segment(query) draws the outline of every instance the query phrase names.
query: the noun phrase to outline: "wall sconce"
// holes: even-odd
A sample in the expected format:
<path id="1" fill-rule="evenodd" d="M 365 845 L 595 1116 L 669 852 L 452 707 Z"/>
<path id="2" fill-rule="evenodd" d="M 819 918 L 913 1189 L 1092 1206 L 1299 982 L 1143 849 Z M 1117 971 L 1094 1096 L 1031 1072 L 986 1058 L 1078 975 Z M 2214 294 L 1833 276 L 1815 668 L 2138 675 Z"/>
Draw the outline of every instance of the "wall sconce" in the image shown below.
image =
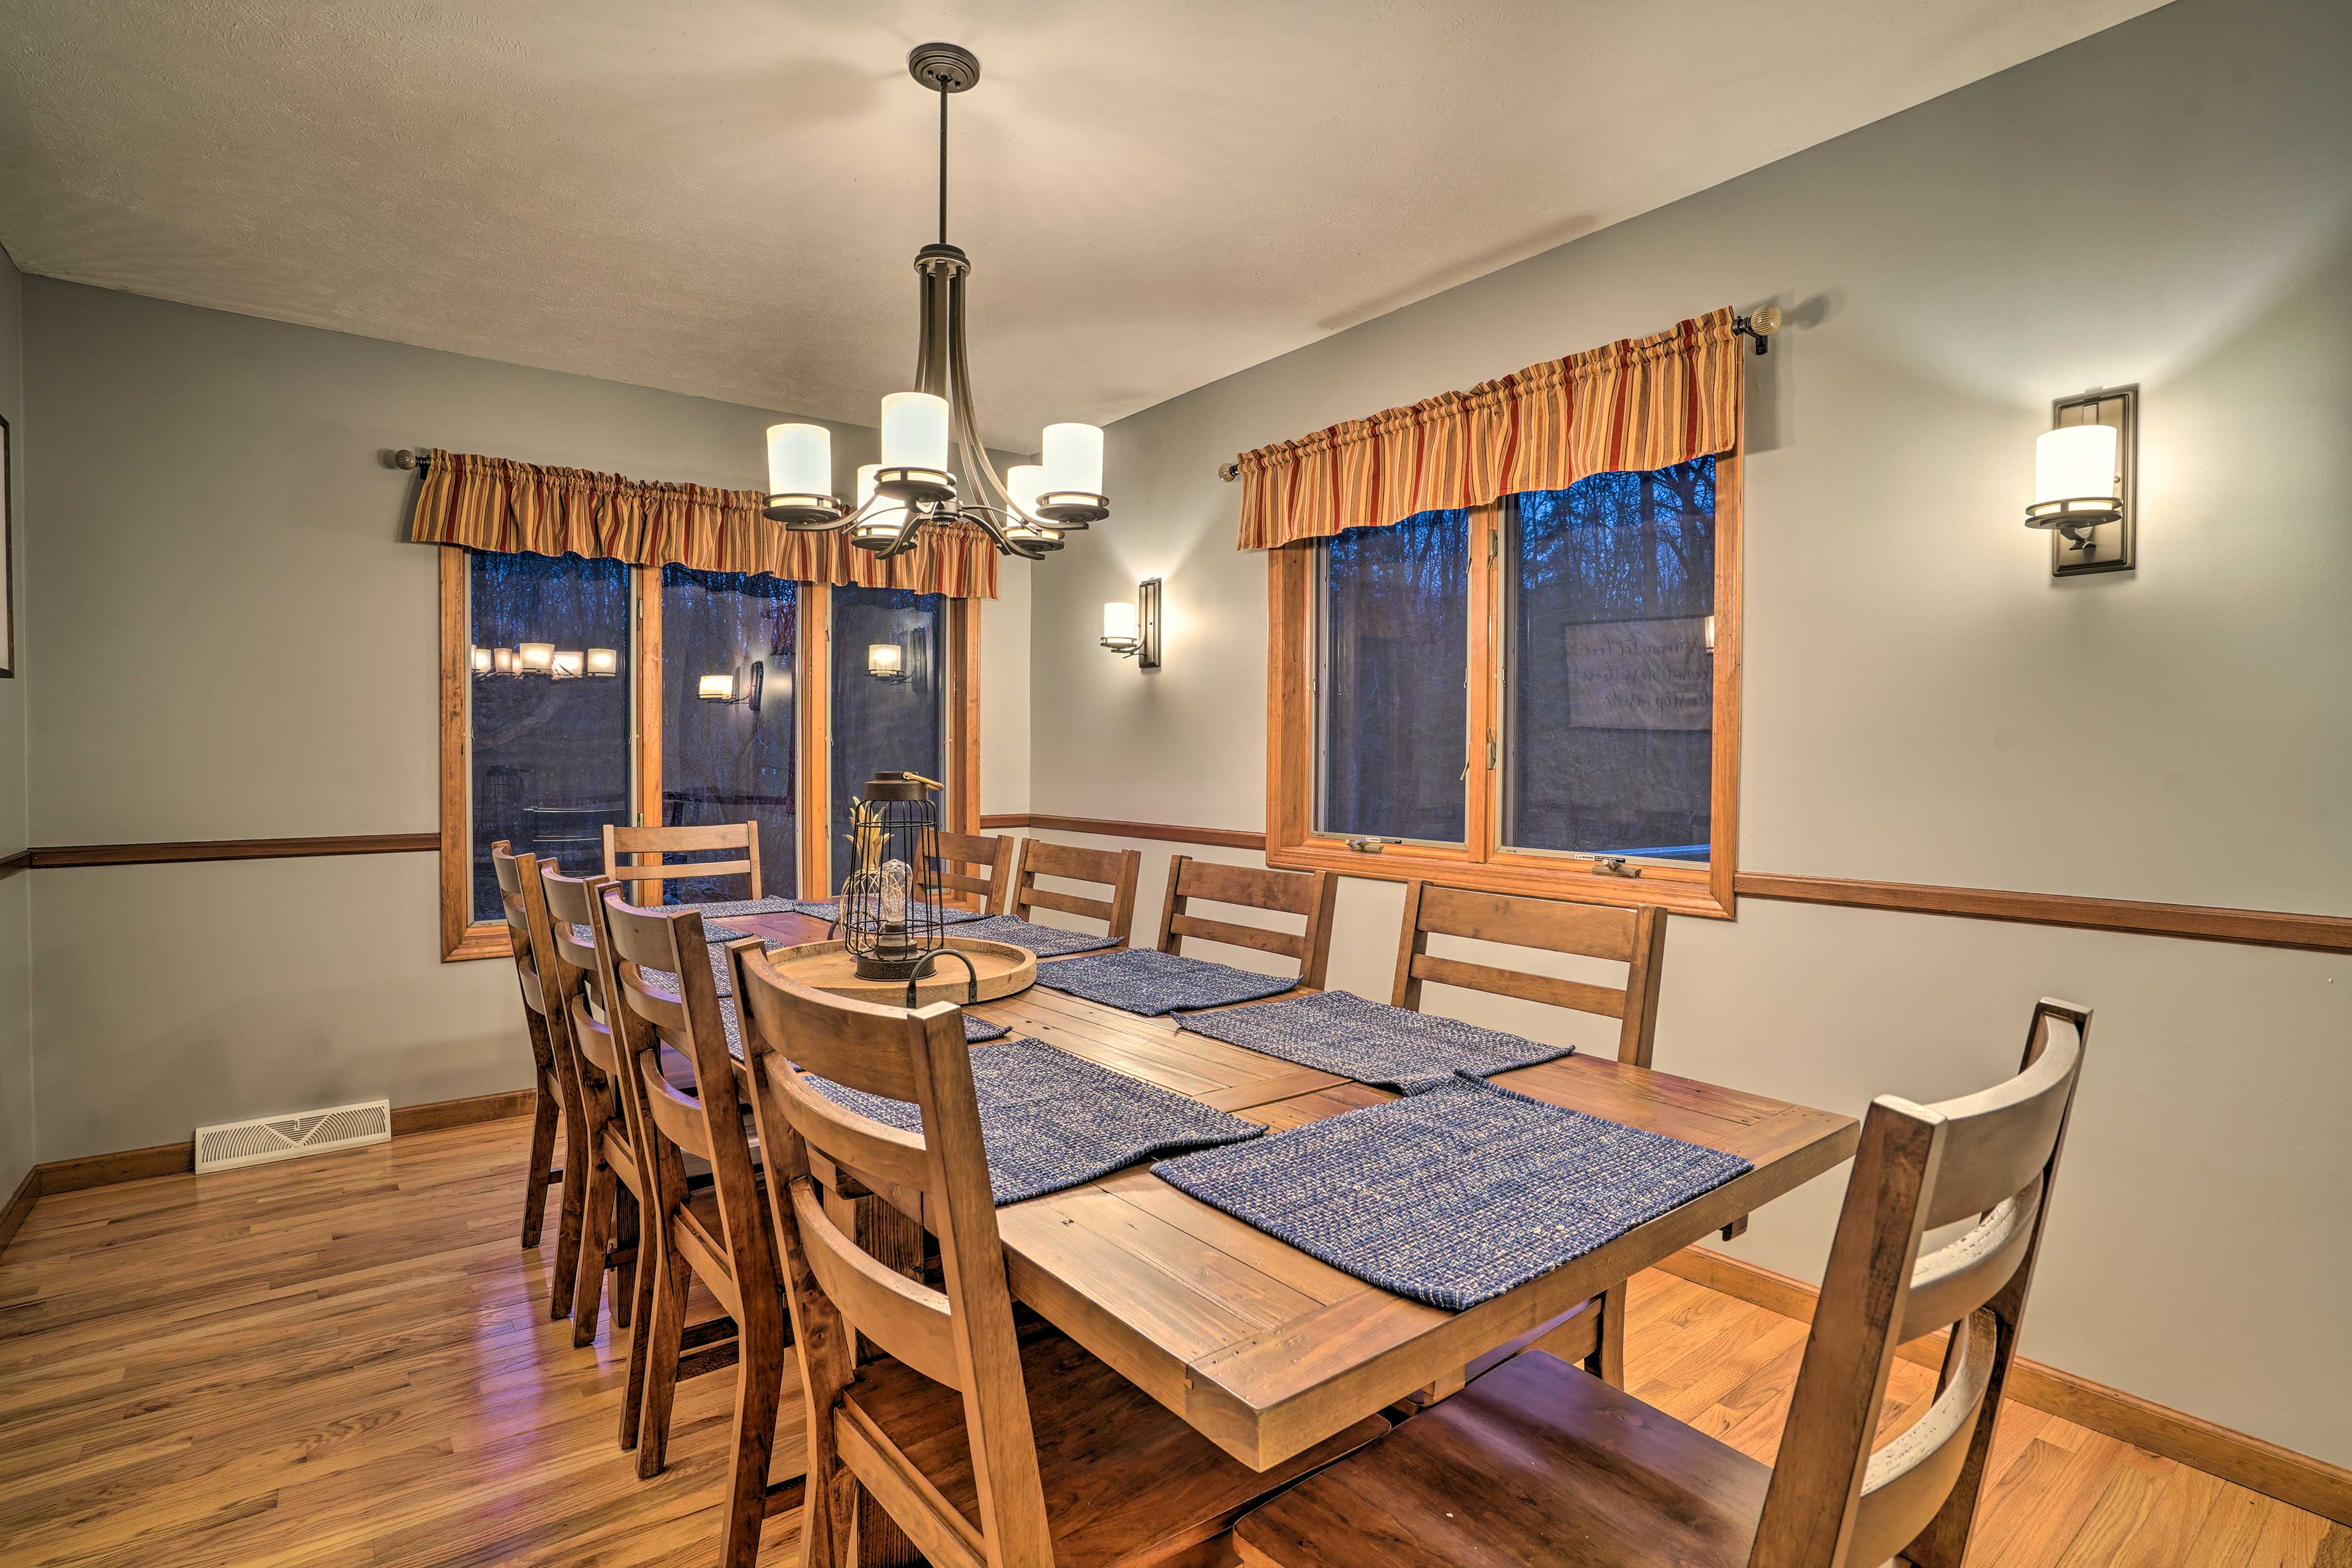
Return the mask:
<path id="1" fill-rule="evenodd" d="M 552 643 L 536 642 L 523 642 L 517 645 L 518 669 L 523 674 L 545 674 L 551 670 L 555 652 Z"/>
<path id="2" fill-rule="evenodd" d="M 617 651 L 614 649 L 591 647 L 585 650 L 585 674 L 590 677 L 598 678 L 616 677 L 618 670 Z"/>
<path id="3" fill-rule="evenodd" d="M 2136 567 L 2137 452 L 2137 385 L 2055 401 L 2053 411 L 2053 428 L 2037 438 L 2034 499 L 2026 510 L 2026 527 L 2051 531 L 2052 574 L 2059 576 L 2130 570 Z"/>
<path id="4" fill-rule="evenodd" d="M 492 650 L 492 668 L 494 673 L 501 675 L 514 675 L 521 672 L 516 651 L 511 648 L 501 647 Z"/>
<path id="5" fill-rule="evenodd" d="M 470 651 L 470 664 L 472 672 L 478 675 L 491 673 L 495 668 L 492 649 L 474 646 Z"/>
<path id="6" fill-rule="evenodd" d="M 1104 604 L 1101 645 L 1124 657 L 1137 657 L 1139 668 L 1158 668 L 1161 662 L 1161 579 L 1154 578 L 1139 583 L 1136 602 L 1113 601 Z"/>
<path id="7" fill-rule="evenodd" d="M 764 679 L 764 663 L 756 659 L 749 666 L 748 679 L 742 682 L 740 693 L 738 679 L 733 673 L 708 674 L 699 678 L 698 694 L 702 701 L 728 703 L 746 703 L 754 715 L 760 711 Z"/>
<path id="8" fill-rule="evenodd" d="M 879 643 L 868 645 L 867 671 L 874 679 L 895 681 L 907 680 L 909 673 L 905 667 L 904 651 L 898 643 Z"/>

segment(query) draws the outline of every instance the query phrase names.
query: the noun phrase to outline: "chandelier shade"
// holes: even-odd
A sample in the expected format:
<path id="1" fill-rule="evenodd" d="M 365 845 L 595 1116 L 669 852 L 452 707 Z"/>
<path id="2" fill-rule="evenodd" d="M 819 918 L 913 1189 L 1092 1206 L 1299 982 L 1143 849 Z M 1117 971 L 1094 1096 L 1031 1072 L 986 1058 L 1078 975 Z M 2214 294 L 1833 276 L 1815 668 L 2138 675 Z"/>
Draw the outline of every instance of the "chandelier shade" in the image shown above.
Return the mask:
<path id="1" fill-rule="evenodd" d="M 957 45 L 928 42 L 910 52 L 908 64 L 914 79 L 940 95 L 940 239 L 918 251 L 919 343 L 913 389 L 884 396 L 879 417 L 880 461 L 859 468 L 852 503 L 833 493 L 829 434 L 819 426 L 779 424 L 769 430 L 770 489 L 761 515 L 796 531 L 848 532 L 849 542 L 888 558 L 914 547 L 925 525 L 969 522 L 982 529 L 1000 552 L 1034 560 L 1064 546 L 1064 534 L 1108 517 L 1109 503 L 1103 490 L 1103 432 L 1079 422 L 1048 425 L 1042 433 L 1040 463 L 1015 466 L 1000 477 L 980 433 L 971 391 L 965 329 L 965 281 L 971 268 L 967 253 L 947 241 L 948 97 L 972 88 L 981 74 L 976 56 Z"/>

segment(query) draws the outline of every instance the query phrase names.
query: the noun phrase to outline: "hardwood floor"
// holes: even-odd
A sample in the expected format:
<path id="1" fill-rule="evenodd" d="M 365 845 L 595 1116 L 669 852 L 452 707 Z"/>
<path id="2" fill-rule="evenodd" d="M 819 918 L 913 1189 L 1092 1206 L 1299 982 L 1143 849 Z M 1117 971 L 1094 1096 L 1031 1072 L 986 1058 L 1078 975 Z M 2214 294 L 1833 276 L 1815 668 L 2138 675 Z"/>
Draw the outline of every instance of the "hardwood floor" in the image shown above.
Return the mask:
<path id="1" fill-rule="evenodd" d="M 583 1568 L 708 1563 L 715 1552 L 733 1388 L 725 1375 L 680 1385 L 666 1475 L 644 1484 L 613 1441 L 625 1343 L 574 1351 L 567 1326 L 546 1320 L 546 1260 L 514 1246 L 530 1123 L 522 1120 L 403 1137 L 373 1148 L 208 1177 L 172 1176 L 44 1198 L 0 1260 L 0 1565 L 337 1565 L 373 1568 L 560 1563 Z M 2010 1568 L 2352 1568 L 2352 1531 L 2033 1410 L 2007 1409 L 1973 1562 Z M 1633 1282 L 1628 1379 L 1633 1393 L 1764 1459 L 1771 1457 L 1803 1338 L 1801 1325 L 1669 1276 L 1650 1272 Z M 1907 1420 L 1932 1397 L 1933 1373 L 1898 1363 L 1889 1421 Z M 762 1561 L 792 1563 L 797 1514 L 769 1523 Z M 796 1391 L 779 1442 L 800 1438 Z"/>

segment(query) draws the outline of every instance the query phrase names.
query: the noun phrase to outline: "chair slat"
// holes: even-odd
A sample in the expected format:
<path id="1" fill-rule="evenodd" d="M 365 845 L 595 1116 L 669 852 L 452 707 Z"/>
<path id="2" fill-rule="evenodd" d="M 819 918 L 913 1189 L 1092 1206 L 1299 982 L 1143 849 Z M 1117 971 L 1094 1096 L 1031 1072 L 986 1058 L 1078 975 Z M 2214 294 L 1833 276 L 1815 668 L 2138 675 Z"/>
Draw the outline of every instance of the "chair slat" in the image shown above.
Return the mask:
<path id="1" fill-rule="evenodd" d="M 794 1131 L 871 1188 L 896 1186 L 919 1189 L 928 1179 L 929 1170 L 920 1138 L 860 1116 L 813 1089 L 796 1072 L 779 1067 L 771 1077 L 780 1108 Z"/>
<path id="2" fill-rule="evenodd" d="M 762 897 L 757 822 L 740 823 L 667 826 L 638 826 L 607 824 L 603 830 L 604 876 L 612 880 L 654 883 L 678 878 L 740 875 L 748 878 L 750 898 Z M 741 859 L 664 865 L 663 855 L 730 849 L 742 850 Z"/>
<path id="3" fill-rule="evenodd" d="M 706 1160 L 712 1159 L 712 1148 L 699 1100 L 682 1094 L 662 1076 L 656 1053 L 647 1052 L 639 1059 L 646 1093 L 645 1104 L 661 1135 L 688 1151 Z"/>
<path id="4" fill-rule="evenodd" d="M 835 996 L 805 987 L 783 976 L 755 938 L 729 945 L 730 962 L 736 966 L 738 1000 L 746 1009 L 745 1026 L 802 1069 L 865 1092 L 911 1103 L 919 1099 L 918 1081 L 901 1044 L 909 1015 L 904 1010 Z"/>
<path id="5" fill-rule="evenodd" d="M 1112 902 L 1050 889 L 1030 889 L 1023 894 L 1025 908 L 1040 908 L 1108 921 L 1114 915 L 1115 910 Z"/>
<path id="6" fill-rule="evenodd" d="M 834 1223 L 807 1178 L 797 1178 L 792 1183 L 791 1200 L 811 1269 L 818 1283 L 859 1332 L 911 1367 L 942 1384 L 961 1389 L 963 1382 L 951 1336 L 951 1321 L 947 1296 L 880 1265 Z"/>
<path id="7" fill-rule="evenodd" d="M 1905 1328 L 1897 1337 L 1906 1340 L 1960 1321 L 1991 1300 L 2010 1280 L 2031 1244 L 2039 1213 L 2044 1178 L 2038 1172 L 2026 1189 L 1993 1208 L 1977 1226 L 1917 1262 L 1905 1309 Z"/>
<path id="8" fill-rule="evenodd" d="M 653 864 L 625 864 L 620 869 L 620 879 L 628 882 L 730 875 L 747 875 L 753 868 L 749 860 L 728 860 Z"/>
<path id="9" fill-rule="evenodd" d="M 1622 1018 L 1627 1000 L 1624 992 L 1567 979 L 1528 973 L 1423 953 L 1412 958 L 1412 975 L 1424 981 L 1502 994 L 1613 1018 Z"/>
<path id="10" fill-rule="evenodd" d="M 1112 942 L 1123 946 L 1130 937 L 1137 885 L 1139 879 L 1141 852 L 1089 849 L 1029 839 L 1023 844 L 1018 876 L 1013 880 L 1010 913 L 1024 919 L 1031 908 L 1045 908 L 1106 921 Z M 1035 887 L 1039 876 L 1107 886 L 1111 893 L 1108 900 L 1078 900 L 1076 896 Z"/>
<path id="11" fill-rule="evenodd" d="M 1986 1212 L 2021 1191 L 2042 1170 L 2071 1102 L 2081 1050 L 2081 1033 L 2076 1026 L 2063 1019 L 2037 1026 L 2046 1031 L 2046 1047 L 2022 1075 L 1979 1094 L 1938 1104 L 1936 1109 L 1948 1119 L 1945 1149 L 1927 1223 L 1931 1229 Z"/>
<path id="12" fill-rule="evenodd" d="M 1302 958 L 1307 944 L 1303 933 L 1289 933 L 1182 913 L 1170 918 L 1167 930 L 1175 937 L 1191 936 L 1293 958 Z"/>
<path id="13" fill-rule="evenodd" d="M 1845 1560 L 1854 1563 L 1881 1563 L 1910 1545 L 1944 1506 L 1964 1464 L 1983 1406 L 1994 1361 L 1997 1327 L 1991 1312 L 1978 1312 L 1954 1337 L 1939 1393 L 1928 1410 L 1895 1438 L 1870 1457 Z"/>
<path id="14" fill-rule="evenodd" d="M 1635 952 L 1634 934 L 1641 912 L 1631 909 L 1526 898 L 1433 885 L 1423 888 L 1420 915 L 1422 931 L 1622 962 L 1630 962 Z"/>
<path id="15" fill-rule="evenodd" d="M 1301 915 L 1314 912 L 1316 891 L 1312 875 L 1233 866 L 1185 857 L 1181 874 L 1181 894 L 1220 902 Z"/>

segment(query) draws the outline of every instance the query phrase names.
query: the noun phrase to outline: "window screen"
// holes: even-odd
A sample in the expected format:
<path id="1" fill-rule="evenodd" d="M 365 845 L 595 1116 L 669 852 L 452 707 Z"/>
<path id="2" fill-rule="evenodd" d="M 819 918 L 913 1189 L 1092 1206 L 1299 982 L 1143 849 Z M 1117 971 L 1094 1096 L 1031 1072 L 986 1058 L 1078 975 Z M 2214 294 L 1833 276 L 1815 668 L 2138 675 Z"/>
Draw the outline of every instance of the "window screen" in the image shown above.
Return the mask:
<path id="1" fill-rule="evenodd" d="M 1523 493 L 1507 509 L 1502 568 L 1505 610 L 1502 844 L 1505 847 L 1705 861 L 1710 842 L 1713 687 L 1706 628 L 1715 608 L 1715 461 L 1711 457 L 1655 472 L 1597 474 L 1565 490 Z"/>
<path id="2" fill-rule="evenodd" d="M 490 846 L 506 839 L 516 851 L 557 860 L 567 874 L 602 869 L 602 826 L 629 821 L 631 704 L 629 568 L 612 560 L 471 552 L 468 585 L 471 646 L 481 650 L 515 650 L 528 643 L 551 644 L 559 655 L 553 669 L 469 674 L 472 913 L 476 922 L 503 920 Z M 562 678 L 555 672 L 579 667 L 562 656 L 594 648 L 614 649 L 618 674 Z"/>
<path id="3" fill-rule="evenodd" d="M 662 825 L 701 826 L 753 821 L 758 826 L 763 891 L 773 897 L 796 895 L 796 699 L 798 667 L 798 584 L 770 576 L 703 572 L 670 563 L 662 569 L 663 721 L 662 732 Z M 746 879 L 737 876 L 677 879 L 663 884 L 671 903 L 745 897 Z M 703 696 L 704 677 L 727 677 L 730 696 Z M 666 858 L 736 858 L 736 850 Z"/>
<path id="4" fill-rule="evenodd" d="M 1392 526 L 1349 531 L 1321 547 L 1318 587 L 1316 828 L 1324 833 L 1459 843 L 1464 840 L 1467 704 L 1469 515 L 1462 510 L 1423 513 Z"/>

